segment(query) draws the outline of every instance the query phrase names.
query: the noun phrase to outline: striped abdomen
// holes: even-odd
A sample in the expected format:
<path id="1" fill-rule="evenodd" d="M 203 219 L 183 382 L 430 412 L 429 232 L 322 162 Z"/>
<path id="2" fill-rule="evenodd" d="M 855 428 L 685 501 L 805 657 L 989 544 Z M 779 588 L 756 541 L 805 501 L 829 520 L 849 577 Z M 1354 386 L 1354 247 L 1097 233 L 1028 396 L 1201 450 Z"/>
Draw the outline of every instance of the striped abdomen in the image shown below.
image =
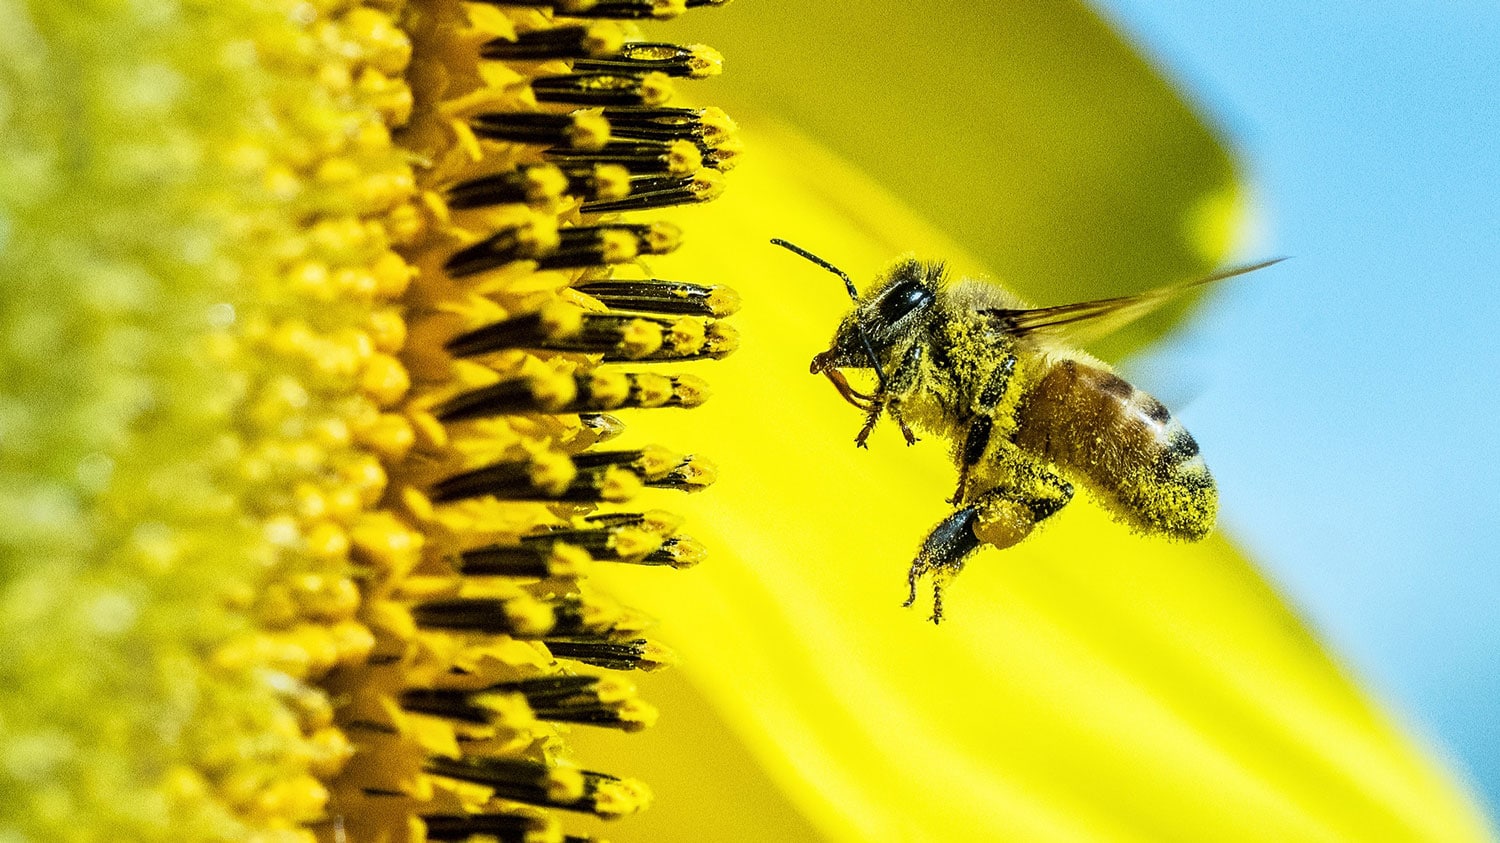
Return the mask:
<path id="1" fill-rule="evenodd" d="M 1207 535 L 1216 521 L 1217 489 L 1193 438 L 1159 401 L 1110 372 L 1075 360 L 1058 360 L 1028 392 L 1020 405 L 1015 442 L 1020 448 L 1049 460 L 1070 476 L 1084 482 L 1126 521 L 1139 529 L 1195 540 Z"/>

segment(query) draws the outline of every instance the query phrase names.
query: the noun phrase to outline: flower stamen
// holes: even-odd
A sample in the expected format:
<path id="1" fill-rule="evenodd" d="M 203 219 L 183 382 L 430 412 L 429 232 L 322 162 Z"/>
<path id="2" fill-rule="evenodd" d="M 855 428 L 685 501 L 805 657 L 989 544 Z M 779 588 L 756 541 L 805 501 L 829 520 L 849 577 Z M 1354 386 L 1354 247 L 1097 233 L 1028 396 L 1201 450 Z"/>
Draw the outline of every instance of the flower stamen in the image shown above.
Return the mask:
<path id="1" fill-rule="evenodd" d="M 518 33 L 513 39 L 495 38 L 480 47 L 480 58 L 496 60 L 526 60 L 577 59 L 615 55 L 625 46 L 626 30 L 624 25 L 611 21 L 600 21 L 588 25 L 572 26 L 561 26 Z"/>
<path id="2" fill-rule="evenodd" d="M 661 104 L 671 96 L 672 88 L 666 74 L 654 71 L 641 75 L 622 73 L 583 73 L 536 77 L 528 84 L 532 95 L 538 102 L 594 106 L 652 106 Z"/>
<path id="3" fill-rule="evenodd" d="M 469 124 L 475 135 L 490 140 L 513 143 L 584 149 L 597 148 L 607 142 L 610 135 L 610 122 L 598 111 L 585 110 L 566 114 L 523 112 L 490 112 L 477 114 L 470 118 Z"/>
<path id="4" fill-rule="evenodd" d="M 680 46 L 668 43 L 635 42 L 627 44 L 610 54 L 596 56 L 575 61 L 573 67 L 576 72 L 638 73 L 643 72 L 659 72 L 671 77 L 704 78 L 718 75 L 722 72 L 723 58 L 717 51 L 705 45 Z"/>

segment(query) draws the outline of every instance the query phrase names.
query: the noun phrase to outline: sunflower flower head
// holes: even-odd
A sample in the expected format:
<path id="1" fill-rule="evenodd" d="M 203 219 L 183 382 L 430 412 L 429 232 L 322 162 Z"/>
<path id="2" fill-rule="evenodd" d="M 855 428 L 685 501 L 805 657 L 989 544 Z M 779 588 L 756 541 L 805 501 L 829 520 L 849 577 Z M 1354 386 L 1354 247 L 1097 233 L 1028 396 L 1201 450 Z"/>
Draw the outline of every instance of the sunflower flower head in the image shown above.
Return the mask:
<path id="1" fill-rule="evenodd" d="M 6 81 L 1 252 L 9 287 L 0 304 L 0 523 L 0 678 L 0 838 L 43 839 L 557 839 L 560 823 L 549 807 L 622 817 L 650 802 L 644 784 L 575 765 L 566 755 L 563 723 L 640 730 L 656 718 L 619 671 L 659 667 L 671 657 L 645 634 L 649 620 L 586 587 L 589 567 L 610 562 L 689 567 L 703 555 L 670 512 L 625 503 L 656 489 L 698 491 L 715 478 L 707 460 L 657 446 L 599 447 L 623 430 L 613 411 L 699 405 L 708 392 L 697 375 L 646 365 L 719 357 L 734 349 L 733 292 L 693 282 L 646 277 L 637 259 L 677 248 L 683 232 L 635 212 L 715 198 L 736 150 L 733 124 L 718 111 L 667 106 L 674 79 L 719 72 L 714 50 L 641 41 L 635 20 L 672 16 L 701 3 L 573 0 L 537 6 L 451 2 L 228 2 L 37 8 L 14 16 L 0 47 Z"/>

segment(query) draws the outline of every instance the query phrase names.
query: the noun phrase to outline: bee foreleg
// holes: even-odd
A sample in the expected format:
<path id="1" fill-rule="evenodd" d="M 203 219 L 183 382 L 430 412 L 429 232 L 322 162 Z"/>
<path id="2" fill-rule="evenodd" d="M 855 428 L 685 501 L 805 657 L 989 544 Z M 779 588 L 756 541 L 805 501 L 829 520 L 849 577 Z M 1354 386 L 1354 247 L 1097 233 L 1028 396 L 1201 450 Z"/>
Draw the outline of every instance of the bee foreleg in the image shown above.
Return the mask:
<path id="1" fill-rule="evenodd" d="M 913 388 L 920 370 L 923 353 L 923 346 L 914 343 L 903 357 L 900 363 L 890 374 L 889 379 L 878 397 L 882 402 L 892 418 L 897 424 L 907 445 L 912 445 L 919 441 L 902 416 L 899 409 L 899 397 Z"/>
<path id="2" fill-rule="evenodd" d="M 858 437 L 853 438 L 853 444 L 864 449 L 866 440 L 870 437 L 870 431 L 874 431 L 874 423 L 879 422 L 881 414 L 888 413 L 901 431 L 901 435 L 906 441 L 907 446 L 913 446 L 920 441 L 906 423 L 906 419 L 901 419 L 901 402 L 893 396 L 887 396 L 882 394 L 874 397 L 874 404 L 865 412 L 864 425 L 860 428 Z"/>
<path id="3" fill-rule="evenodd" d="M 865 421 L 855 440 L 856 445 L 861 448 L 867 448 L 867 439 L 881 416 L 885 411 L 886 399 L 882 396 L 877 396 L 872 404 L 868 409 Z"/>
<path id="4" fill-rule="evenodd" d="M 855 440 L 856 445 L 863 448 L 867 446 L 866 441 L 882 414 L 888 413 L 898 425 L 908 446 L 914 444 L 919 440 L 911 430 L 900 413 L 898 399 L 881 395 L 876 396 L 874 404 L 867 410 L 866 420 Z"/>
<path id="5" fill-rule="evenodd" d="M 892 401 L 887 408 L 889 413 L 898 426 L 907 445 L 910 446 L 919 441 L 918 437 L 915 435 L 901 415 L 896 402 Z"/>

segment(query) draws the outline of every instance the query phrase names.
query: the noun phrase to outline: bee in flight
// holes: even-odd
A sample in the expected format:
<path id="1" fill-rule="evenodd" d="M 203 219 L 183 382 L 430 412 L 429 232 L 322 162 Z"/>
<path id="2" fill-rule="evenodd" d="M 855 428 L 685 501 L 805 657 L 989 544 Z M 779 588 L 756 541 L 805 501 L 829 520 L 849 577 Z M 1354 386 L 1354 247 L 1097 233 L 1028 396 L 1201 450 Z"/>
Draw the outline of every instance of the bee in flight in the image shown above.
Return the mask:
<path id="1" fill-rule="evenodd" d="M 1259 269 L 1276 260 L 1235 268 L 1189 283 L 1130 296 L 1031 309 L 994 283 L 971 279 L 949 280 L 943 264 L 899 258 L 862 298 L 846 273 L 786 240 L 770 241 L 840 276 L 856 305 L 838 327 L 830 348 L 812 358 L 811 372 L 827 376 L 843 398 L 866 414 L 855 442 L 861 448 L 883 415 L 896 422 L 908 445 L 917 442 L 913 427 L 949 440 L 958 473 L 957 488 L 949 501 L 956 509 L 929 532 L 910 568 L 908 607 L 916 601 L 919 581 L 931 576 L 934 624 L 942 619 L 942 590 L 981 544 L 1003 549 L 1015 545 L 1071 500 L 1077 482 L 1133 529 L 1180 539 L 1199 540 L 1209 533 L 1216 518 L 1217 490 L 1195 440 L 1159 401 L 1111 372 L 1107 365 L 1063 341 L 1082 326 L 1106 331 L 1137 318 L 1187 289 Z M 858 391 L 845 379 L 842 369 L 873 369 L 878 385 L 873 395 Z"/>

